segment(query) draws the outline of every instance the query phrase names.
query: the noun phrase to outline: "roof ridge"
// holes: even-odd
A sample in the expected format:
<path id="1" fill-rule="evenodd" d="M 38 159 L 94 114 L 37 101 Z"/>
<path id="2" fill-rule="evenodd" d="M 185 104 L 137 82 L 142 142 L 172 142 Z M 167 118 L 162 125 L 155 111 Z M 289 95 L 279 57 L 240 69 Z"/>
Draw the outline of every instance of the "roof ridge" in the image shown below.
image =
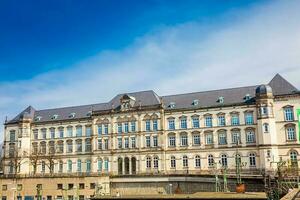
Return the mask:
<path id="1" fill-rule="evenodd" d="M 253 87 L 257 87 L 260 85 L 253 85 L 251 86 L 246 86 L 236 87 L 221 89 L 209 90 L 197 92 L 192 92 L 186 93 L 176 94 L 161 96 L 162 98 L 167 97 L 175 96 L 186 95 L 200 93 L 213 92 L 217 91 L 230 90 L 235 89 L 248 88 Z"/>

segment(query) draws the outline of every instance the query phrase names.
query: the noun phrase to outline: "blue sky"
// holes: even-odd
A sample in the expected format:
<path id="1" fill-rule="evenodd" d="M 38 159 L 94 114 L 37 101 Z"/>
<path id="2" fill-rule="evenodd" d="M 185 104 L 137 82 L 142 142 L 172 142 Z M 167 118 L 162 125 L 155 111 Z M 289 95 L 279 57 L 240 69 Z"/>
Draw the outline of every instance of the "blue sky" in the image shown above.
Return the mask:
<path id="1" fill-rule="evenodd" d="M 152 89 L 160 95 L 190 92 L 268 83 L 275 74 L 279 73 L 297 87 L 300 88 L 300 7 L 300 1 L 295 0 L 285 1 L 243 0 L 239 1 L 201 0 L 171 0 L 167 1 L 149 0 L 121 0 L 83 1 L 70 0 L 32 1 L 0 0 L 0 120 L 4 121 L 5 117 L 12 118 L 29 105 L 39 109 L 104 102 L 108 101 L 119 93 Z"/>
<path id="2" fill-rule="evenodd" d="M 0 76 L 0 81 L 11 81 L 29 79 L 41 73 L 55 69 L 68 68 L 73 64 L 86 58 L 94 55 L 103 50 L 121 49 L 129 45 L 137 38 L 167 26 L 171 26 L 189 21 L 202 20 L 216 22 L 226 12 L 236 9 L 245 8 L 255 3 L 255 1 L 208 1 L 190 0 L 186 1 L 180 0 L 158 1 L 160 0 L 129 0 L 125 1 L 111 0 L 82 1 L 80 0 L 62 0 L 41 1 L 33 0 L 23 1 L 7 0 L 2 2 L 0 8 L 0 51 L 0 67 L 5 76 Z M 16 69 L 12 74 L 11 69 Z"/>

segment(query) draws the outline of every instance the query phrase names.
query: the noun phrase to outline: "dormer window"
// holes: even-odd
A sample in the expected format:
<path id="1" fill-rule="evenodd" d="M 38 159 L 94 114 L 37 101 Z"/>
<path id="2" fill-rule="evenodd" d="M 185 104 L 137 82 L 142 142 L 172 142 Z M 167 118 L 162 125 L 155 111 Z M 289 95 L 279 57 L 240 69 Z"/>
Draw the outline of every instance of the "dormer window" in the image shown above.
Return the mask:
<path id="1" fill-rule="evenodd" d="M 224 103 L 224 97 L 220 96 L 218 99 L 218 101 L 221 105 L 222 104 Z"/>
<path id="2" fill-rule="evenodd" d="M 170 102 L 169 107 L 171 108 L 175 108 L 176 104 L 175 102 Z"/>
<path id="3" fill-rule="evenodd" d="M 92 111 L 90 111 L 86 114 L 89 118 L 92 114 Z"/>
<path id="4" fill-rule="evenodd" d="M 42 117 L 41 116 L 37 116 L 35 119 L 35 121 L 40 121 Z"/>
<path id="5" fill-rule="evenodd" d="M 246 94 L 244 98 L 245 101 L 249 101 L 251 99 L 251 95 L 250 94 Z"/>
<path id="6" fill-rule="evenodd" d="M 69 118 L 75 118 L 76 113 L 70 113 Z"/>
<path id="7" fill-rule="evenodd" d="M 199 103 L 199 101 L 200 100 L 197 99 L 193 100 L 193 101 L 192 105 L 197 106 Z"/>
<path id="8" fill-rule="evenodd" d="M 51 119 L 54 120 L 58 118 L 58 115 L 56 114 L 52 116 Z"/>
<path id="9" fill-rule="evenodd" d="M 136 101 L 136 98 L 127 94 L 126 94 L 122 96 L 120 100 L 121 106 L 121 110 L 123 110 L 124 111 L 129 109 L 133 107 Z"/>

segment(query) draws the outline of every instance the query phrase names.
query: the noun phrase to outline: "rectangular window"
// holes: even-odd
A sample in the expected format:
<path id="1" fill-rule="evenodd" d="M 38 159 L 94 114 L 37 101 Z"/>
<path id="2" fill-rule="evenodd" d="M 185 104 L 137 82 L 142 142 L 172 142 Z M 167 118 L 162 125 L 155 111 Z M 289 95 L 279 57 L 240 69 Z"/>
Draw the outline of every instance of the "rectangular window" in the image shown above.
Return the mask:
<path id="1" fill-rule="evenodd" d="M 150 147 L 151 145 L 150 136 L 146 136 L 146 147 Z"/>
<path id="2" fill-rule="evenodd" d="M 91 162 L 92 161 L 88 160 L 86 162 L 86 172 L 90 172 L 91 170 Z"/>
<path id="3" fill-rule="evenodd" d="M 98 136 L 102 135 L 102 124 L 100 124 L 96 127 L 98 127 Z"/>
<path id="4" fill-rule="evenodd" d="M 76 129 L 76 135 L 77 137 L 81 137 L 82 135 L 82 127 L 81 126 L 77 126 Z"/>
<path id="5" fill-rule="evenodd" d="M 81 168 L 82 170 L 81 165 L 81 160 L 78 160 L 77 163 L 77 172 L 81 172 Z"/>
<path id="6" fill-rule="evenodd" d="M 170 119 L 168 120 L 169 130 L 175 130 L 175 123 L 174 119 Z"/>
<path id="7" fill-rule="evenodd" d="M 180 125 L 181 129 L 187 129 L 187 119 L 186 118 L 182 118 L 180 121 Z"/>
<path id="8" fill-rule="evenodd" d="M 206 136 L 206 144 L 209 145 L 213 144 L 213 134 L 212 133 L 210 134 L 206 134 L 205 138 Z"/>
<path id="9" fill-rule="evenodd" d="M 246 133 L 246 142 L 249 143 L 254 143 L 255 141 L 255 135 L 254 131 L 250 130 L 249 129 Z"/>
<path id="10" fill-rule="evenodd" d="M 83 183 L 79 183 L 79 188 L 80 190 L 85 189 L 85 184 Z"/>
<path id="11" fill-rule="evenodd" d="M 68 184 L 68 190 L 72 190 L 74 188 L 74 184 Z"/>
<path id="12" fill-rule="evenodd" d="M 104 139 L 104 148 L 105 150 L 109 149 L 109 139 Z"/>
<path id="13" fill-rule="evenodd" d="M 77 147 L 76 151 L 77 149 L 77 152 L 82 152 L 82 142 L 81 141 L 77 141 L 77 145 L 76 143 Z"/>
<path id="14" fill-rule="evenodd" d="M 102 150 L 102 139 L 98 139 L 98 150 Z"/>
<path id="15" fill-rule="evenodd" d="M 131 137 L 131 148 L 136 148 L 136 138 L 135 137 Z"/>
<path id="16" fill-rule="evenodd" d="M 42 139 L 46 139 L 47 131 L 46 129 L 43 129 L 41 130 L 42 134 Z M 55 130 L 54 128 L 54 132 L 53 139 L 55 136 Z M 52 136 L 51 135 L 51 137 L 52 137 Z"/>
<path id="17" fill-rule="evenodd" d="M 193 128 L 199 128 L 200 126 L 199 117 L 194 117 L 192 118 Z"/>
<path id="18" fill-rule="evenodd" d="M 288 127 L 287 130 L 287 140 L 296 140 L 295 132 L 295 128 L 293 127 Z"/>
<path id="19" fill-rule="evenodd" d="M 122 123 L 118 123 L 117 128 L 118 126 L 118 134 L 121 134 L 122 132 Z"/>
<path id="20" fill-rule="evenodd" d="M 158 136 L 153 136 L 153 147 L 157 147 L 158 145 Z"/>
<path id="21" fill-rule="evenodd" d="M 10 140 L 9 138 L 10 142 L 15 142 L 16 140 L 16 135 L 14 130 L 10 131 Z"/>
<path id="22" fill-rule="evenodd" d="M 50 138 L 53 139 L 55 138 L 55 128 L 50 128 Z M 46 136 L 46 129 L 43 130 L 45 130 L 44 134 L 43 132 L 42 135 L 45 134 L 45 136 L 43 136 L 43 139 L 46 139 L 44 137 Z"/>
<path id="23" fill-rule="evenodd" d="M 67 141 L 67 153 L 72 153 L 73 151 L 73 145 L 72 141 Z"/>
<path id="24" fill-rule="evenodd" d="M 129 132 L 129 125 L 127 121 L 125 124 L 124 122 L 124 132 L 127 133 Z"/>
<path id="25" fill-rule="evenodd" d="M 137 122 L 133 121 L 131 123 L 131 132 L 135 132 L 136 130 L 136 123 Z"/>
<path id="26" fill-rule="evenodd" d="M 218 137 L 219 135 L 219 145 L 223 145 L 227 144 L 226 135 L 225 133 L 219 133 Z"/>
<path id="27" fill-rule="evenodd" d="M 57 184 L 57 188 L 58 190 L 62 190 L 63 188 L 63 184 Z"/>
<path id="28" fill-rule="evenodd" d="M 285 119 L 285 121 L 293 121 L 294 120 L 294 116 L 293 109 L 292 107 L 288 107 L 284 109 Z"/>
<path id="29" fill-rule="evenodd" d="M 212 116 L 206 116 L 205 119 L 205 126 L 208 127 L 212 127 Z"/>
<path id="30" fill-rule="evenodd" d="M 175 147 L 176 145 L 176 137 L 174 136 L 169 136 L 169 146 L 171 147 Z"/>
<path id="31" fill-rule="evenodd" d="M 245 113 L 245 121 L 246 125 L 253 125 L 254 123 L 253 117 L 253 113 Z"/>
<path id="32" fill-rule="evenodd" d="M 105 124 L 104 127 L 104 134 L 106 134 L 107 135 L 109 131 L 108 124 Z"/>
<path id="33" fill-rule="evenodd" d="M 104 169 L 107 173 L 109 169 L 109 160 L 106 159 L 104 162 Z"/>
<path id="34" fill-rule="evenodd" d="M 70 160 L 68 160 L 68 172 L 72 172 L 72 161 Z"/>
<path id="35" fill-rule="evenodd" d="M 196 145 L 200 145 L 200 135 L 198 134 L 194 134 L 193 137 L 193 144 Z"/>
<path id="36" fill-rule="evenodd" d="M 146 120 L 145 123 L 145 129 L 146 131 L 150 131 L 151 129 L 151 125 L 150 127 L 151 123 L 150 125 L 150 120 Z"/>
<path id="37" fill-rule="evenodd" d="M 158 129 L 158 121 L 157 120 L 153 120 L 153 131 L 157 131 Z"/>
<path id="38" fill-rule="evenodd" d="M 231 118 L 231 125 L 234 126 L 239 125 L 239 115 L 232 115 Z"/>
<path id="39" fill-rule="evenodd" d="M 181 146 L 188 146 L 188 139 L 187 135 L 181 135 Z"/>
<path id="40" fill-rule="evenodd" d="M 125 148 L 129 148 L 129 138 L 127 137 L 128 138 L 124 138 Z"/>
<path id="41" fill-rule="evenodd" d="M 91 126 L 87 126 L 86 129 L 86 136 L 89 137 L 92 135 L 92 130 Z"/>
<path id="42" fill-rule="evenodd" d="M 64 129 L 63 128 L 59 128 L 59 137 L 62 138 L 64 137 Z"/>
<path id="43" fill-rule="evenodd" d="M 122 138 L 118 138 L 118 148 L 121 149 L 123 145 L 122 144 Z"/>
<path id="44" fill-rule="evenodd" d="M 33 131 L 33 135 L 35 140 L 39 139 L 38 138 L 38 130 L 36 129 L 34 130 Z"/>
<path id="45" fill-rule="evenodd" d="M 73 137 L 73 127 L 67 127 L 67 131 L 68 137 Z"/>
<path id="46" fill-rule="evenodd" d="M 225 116 L 223 115 L 219 116 L 218 117 L 218 125 L 221 126 L 225 126 L 226 122 L 225 124 Z"/>

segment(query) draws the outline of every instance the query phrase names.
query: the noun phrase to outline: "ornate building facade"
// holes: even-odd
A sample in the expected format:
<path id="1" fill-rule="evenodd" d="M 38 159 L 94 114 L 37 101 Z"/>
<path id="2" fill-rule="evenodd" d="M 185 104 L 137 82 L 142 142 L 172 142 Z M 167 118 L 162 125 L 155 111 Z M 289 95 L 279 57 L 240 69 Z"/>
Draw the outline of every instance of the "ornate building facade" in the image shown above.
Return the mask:
<path id="1" fill-rule="evenodd" d="M 130 175 L 142 175 L 211 174 L 212 170 L 220 168 L 234 169 L 238 158 L 244 165 L 243 169 L 245 173 L 256 173 L 272 171 L 277 166 L 273 163 L 283 160 L 298 167 L 300 150 L 299 137 L 300 92 L 286 80 L 277 74 L 268 84 L 210 91 L 166 96 L 158 96 L 154 91 L 145 91 L 118 95 L 107 103 L 43 110 L 37 110 L 30 106 L 14 118 L 5 122 L 4 157 L 3 161 L 4 177 L 30 177 L 39 176 L 68 177 L 72 183 L 72 178 L 95 176 L 107 181 L 107 177 Z"/>

